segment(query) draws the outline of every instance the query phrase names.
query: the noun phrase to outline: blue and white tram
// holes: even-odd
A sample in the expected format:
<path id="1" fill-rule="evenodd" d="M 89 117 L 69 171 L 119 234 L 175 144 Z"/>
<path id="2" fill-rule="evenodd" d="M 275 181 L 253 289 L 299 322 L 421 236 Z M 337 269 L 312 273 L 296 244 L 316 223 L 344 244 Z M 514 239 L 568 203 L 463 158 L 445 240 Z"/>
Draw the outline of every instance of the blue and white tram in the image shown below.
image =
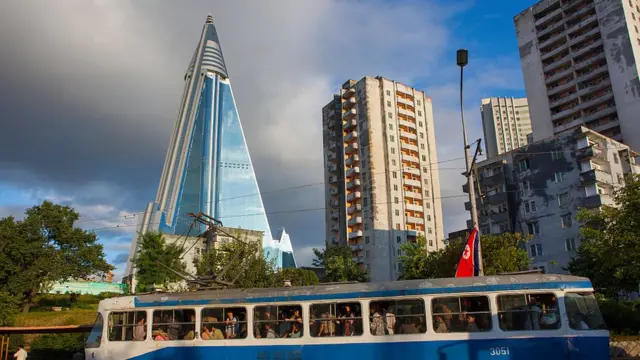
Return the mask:
<path id="1" fill-rule="evenodd" d="M 402 281 L 385 283 L 330 284 L 307 287 L 215 291 L 128 296 L 103 300 L 99 306 L 99 316 L 86 344 L 86 359 L 231 359 L 235 360 L 256 359 L 318 360 L 335 359 L 469 359 L 570 360 L 609 359 L 609 336 L 598 309 L 590 280 L 574 276 L 530 274 L 526 275 Z"/>

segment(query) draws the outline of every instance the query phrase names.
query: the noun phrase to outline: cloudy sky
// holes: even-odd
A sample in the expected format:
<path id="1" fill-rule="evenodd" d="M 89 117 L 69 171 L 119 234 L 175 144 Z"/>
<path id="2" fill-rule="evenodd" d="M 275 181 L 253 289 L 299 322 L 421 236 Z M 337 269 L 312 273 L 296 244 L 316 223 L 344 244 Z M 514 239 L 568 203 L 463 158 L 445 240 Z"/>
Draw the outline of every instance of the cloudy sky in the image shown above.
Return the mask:
<path id="1" fill-rule="evenodd" d="M 532 4 L 533 0 L 487 0 L 445 1 L 413 0 L 215 0 L 186 2 L 139 0 L 0 1 L 0 215 L 21 217 L 25 209 L 46 199 L 74 206 L 83 216 L 78 226 L 97 231 L 110 259 L 122 272 L 137 214 L 154 198 L 167 146 L 179 105 L 185 71 L 207 14 L 212 13 L 217 27 L 243 125 L 272 229 L 286 227 L 291 233 L 297 258 L 303 265 L 311 262 L 311 249 L 324 244 L 323 179 L 321 109 L 346 79 L 381 75 L 427 91 L 434 101 L 439 160 L 463 157 L 458 106 L 458 69 L 455 64 L 455 49 L 463 47 L 470 50 L 470 64 L 465 70 L 465 108 L 471 140 L 482 136 L 478 107 L 482 96 L 525 96 L 512 17 Z M 442 162 L 440 171 L 446 233 L 465 227 L 463 161 Z"/>

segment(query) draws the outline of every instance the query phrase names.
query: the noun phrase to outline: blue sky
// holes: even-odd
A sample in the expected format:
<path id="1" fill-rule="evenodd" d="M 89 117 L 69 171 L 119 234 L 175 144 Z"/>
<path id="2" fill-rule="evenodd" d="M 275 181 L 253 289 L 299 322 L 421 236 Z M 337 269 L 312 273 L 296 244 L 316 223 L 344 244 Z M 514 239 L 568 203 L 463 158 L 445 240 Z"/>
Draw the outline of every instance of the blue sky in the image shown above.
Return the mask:
<path id="1" fill-rule="evenodd" d="M 0 64 L 0 112 L 18 121 L 3 123 L 0 133 L 0 216 L 21 215 L 27 207 L 46 199 L 74 206 L 82 215 L 80 226 L 97 231 L 110 259 L 121 273 L 137 217 L 126 214 L 139 213 L 154 196 L 182 88 L 182 77 L 207 13 L 214 15 L 245 133 L 259 182 L 273 231 L 285 226 L 291 234 L 297 259 L 304 264 L 311 262 L 311 248 L 323 245 L 324 212 L 316 210 L 323 205 L 323 175 L 320 110 L 346 79 L 380 75 L 415 86 L 433 97 L 439 161 L 462 157 L 458 95 L 459 71 L 455 64 L 455 49 L 468 48 L 471 62 L 465 69 L 465 112 L 471 140 L 482 136 L 478 107 L 483 96 L 525 96 L 512 17 L 536 2 L 520 0 L 435 1 L 275 0 L 269 3 L 249 0 L 194 0 L 184 7 L 169 1 L 93 2 L 70 0 L 47 4 L 34 1 L 0 2 Z M 464 161 L 442 163 L 440 174 L 443 197 L 455 196 L 443 201 L 445 233 L 463 228 L 466 217 L 461 173 Z M 33 17 L 48 17 L 49 25 L 32 22 Z"/>

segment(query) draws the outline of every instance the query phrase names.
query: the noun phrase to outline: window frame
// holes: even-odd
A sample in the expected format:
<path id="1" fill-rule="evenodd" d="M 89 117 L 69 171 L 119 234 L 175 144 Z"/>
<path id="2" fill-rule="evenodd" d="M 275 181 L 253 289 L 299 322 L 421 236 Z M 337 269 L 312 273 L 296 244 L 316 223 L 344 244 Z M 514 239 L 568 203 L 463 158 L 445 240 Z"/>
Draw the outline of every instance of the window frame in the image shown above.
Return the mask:
<path id="1" fill-rule="evenodd" d="M 492 294 L 475 293 L 465 294 L 454 294 L 443 294 L 440 296 L 434 296 L 430 298 L 430 305 L 431 327 L 436 333 L 435 318 L 436 315 L 442 315 L 446 313 L 435 312 L 435 300 L 441 299 L 458 298 L 458 312 L 451 312 L 450 315 L 458 315 L 463 313 L 480 314 L 488 314 L 489 324 L 489 328 L 483 331 L 484 330 L 477 331 L 477 333 L 490 333 L 495 329 L 493 320 L 494 310 L 492 307 Z M 463 312 L 461 299 L 466 298 L 479 298 L 481 297 L 485 298 L 488 307 L 488 311 Z M 451 331 L 447 328 L 448 331 L 442 334 L 454 333 L 452 334 L 469 334 L 474 332 L 466 331 Z"/>
<path id="2" fill-rule="evenodd" d="M 521 291 L 519 290 L 511 292 L 499 293 L 495 294 L 495 309 L 498 320 L 498 329 L 503 332 L 508 333 L 514 333 L 530 331 L 534 332 L 543 331 L 547 332 L 552 331 L 562 331 L 564 324 L 562 320 L 560 305 L 560 297 L 557 293 L 550 289 L 549 290 L 539 291 Z M 528 310 L 524 311 L 504 311 L 500 309 L 500 303 L 499 298 L 502 296 L 526 296 L 527 307 L 530 306 L 529 299 L 532 296 L 539 296 L 541 295 L 549 296 L 550 294 L 556 298 L 556 307 L 555 311 L 559 325 L 555 328 L 524 329 L 512 330 L 506 330 L 502 328 L 502 323 L 500 320 L 500 314 L 505 313 L 513 313 L 520 312 L 528 313 L 532 312 Z"/>
<path id="3" fill-rule="evenodd" d="M 308 304 L 301 302 L 296 303 L 294 302 L 288 302 L 284 303 L 278 303 L 256 304 L 251 309 L 251 326 L 253 334 L 253 339 L 261 341 L 271 341 L 283 339 L 298 339 L 298 337 L 294 338 L 288 337 L 282 338 L 279 329 L 276 333 L 277 337 L 273 338 L 262 337 L 258 338 L 253 330 L 255 329 L 256 322 L 260 323 L 269 322 L 275 322 L 278 327 L 282 321 L 278 319 L 278 309 L 282 307 L 300 307 L 300 316 L 302 320 L 301 329 L 302 334 L 299 338 L 308 337 L 308 322 L 305 315 L 307 312 Z M 270 307 L 276 307 L 276 318 L 273 320 L 257 320 L 255 314 L 256 310 L 260 308 L 267 308 Z"/>
<path id="4" fill-rule="evenodd" d="M 214 324 L 222 324 L 224 330 L 220 329 L 224 337 L 223 341 L 232 340 L 230 341 L 239 340 L 246 340 L 249 336 L 249 313 L 250 309 L 246 306 L 240 305 L 234 306 L 205 306 L 199 309 L 200 321 L 200 326 L 198 330 L 199 338 L 202 339 L 202 327 L 207 324 L 209 325 Z M 237 325 L 238 323 L 239 333 L 242 334 L 242 324 L 244 323 L 247 325 L 246 336 L 242 337 L 227 338 L 226 335 L 226 323 L 225 325 L 227 311 L 232 309 L 244 309 L 245 313 L 245 318 L 244 322 L 238 319 Z M 209 310 L 218 310 L 221 309 L 223 318 L 215 322 L 205 321 L 204 311 Z M 220 341 L 220 339 L 209 339 L 205 341 Z M 238 314 L 234 314 L 234 318 L 238 318 Z"/>
<path id="5" fill-rule="evenodd" d="M 198 322 L 196 308 L 192 307 L 166 308 L 159 307 L 151 309 L 151 326 L 150 339 L 155 342 L 164 341 L 193 341 L 199 337 L 195 335 L 198 333 L 196 325 L 198 325 Z M 156 325 L 166 326 L 173 323 L 165 323 L 161 317 L 161 322 L 156 324 L 154 320 L 156 313 L 161 313 L 169 311 L 173 311 L 173 319 L 175 319 L 175 311 L 186 311 L 188 310 L 193 311 L 194 319 L 193 327 L 194 335 L 194 339 L 186 340 L 182 337 L 181 339 L 179 335 L 177 339 L 156 340 L 153 334 L 155 330 Z M 175 323 L 181 326 L 188 324 L 192 324 L 189 322 L 185 322 L 183 318 L 183 321 Z M 167 333 L 168 336 L 168 330 Z"/>
<path id="6" fill-rule="evenodd" d="M 138 310 L 132 309 L 130 310 L 119 310 L 109 311 L 107 315 L 107 340 L 110 342 L 138 342 L 145 341 L 149 338 L 149 334 L 148 327 L 149 323 L 148 319 L 149 319 L 148 313 L 144 310 Z M 137 325 L 137 322 L 139 319 L 137 315 L 140 313 L 144 314 L 145 324 L 144 322 L 145 336 L 143 340 L 134 340 L 133 338 L 134 330 Z M 124 335 L 125 339 L 120 340 L 116 339 L 114 340 L 111 339 L 112 329 L 116 330 L 114 329 L 119 328 L 121 329 L 121 334 Z M 111 324 L 112 318 L 115 314 L 122 316 L 124 321 L 122 325 Z M 132 336 L 130 340 L 126 339 L 126 329 L 131 327 L 131 334 Z M 129 313 L 133 313 L 133 323 L 129 324 L 127 322 Z"/>
<path id="7" fill-rule="evenodd" d="M 375 338 L 381 338 L 389 336 L 408 336 L 414 335 L 422 336 L 428 333 L 430 328 L 428 321 L 429 313 L 427 307 L 429 300 L 428 298 L 416 296 L 417 297 L 412 296 L 408 297 L 394 297 L 371 299 L 367 302 L 369 315 L 367 317 L 368 321 L 366 334 Z M 394 334 L 388 334 L 385 322 L 385 335 L 376 335 L 372 333 L 371 328 L 373 317 L 371 313 L 372 304 L 379 303 L 389 303 L 402 302 L 404 301 L 421 301 L 423 309 L 423 315 L 416 314 L 404 315 L 399 315 L 403 318 L 416 317 L 423 316 L 425 331 L 409 334 L 403 334 L 394 330 Z M 398 314 L 394 313 L 396 324 L 401 324 L 398 320 Z M 399 267 L 398 271 L 400 271 Z"/>
<path id="8" fill-rule="evenodd" d="M 309 338 L 336 338 L 359 337 L 364 335 L 364 325 L 365 323 L 363 313 L 365 311 L 365 307 L 363 301 L 355 299 L 347 299 L 343 300 L 327 300 L 307 303 L 308 307 L 309 318 L 307 323 Z M 318 318 L 312 318 L 313 306 L 334 305 L 336 309 L 340 306 L 352 306 L 355 304 L 359 304 L 361 314 L 360 317 L 356 316 L 352 319 L 356 321 L 355 326 L 357 330 L 357 320 L 360 319 L 361 332 L 360 334 L 346 335 L 339 335 L 335 334 L 330 336 L 317 336 L 312 334 L 311 329 L 311 324 L 313 320 L 322 321 L 322 317 Z M 336 317 L 327 319 L 336 321 L 334 320 L 340 319 L 337 315 L 337 309 L 336 312 Z M 351 319 L 350 317 L 345 319 Z M 335 324 L 334 329 L 335 331 Z"/>

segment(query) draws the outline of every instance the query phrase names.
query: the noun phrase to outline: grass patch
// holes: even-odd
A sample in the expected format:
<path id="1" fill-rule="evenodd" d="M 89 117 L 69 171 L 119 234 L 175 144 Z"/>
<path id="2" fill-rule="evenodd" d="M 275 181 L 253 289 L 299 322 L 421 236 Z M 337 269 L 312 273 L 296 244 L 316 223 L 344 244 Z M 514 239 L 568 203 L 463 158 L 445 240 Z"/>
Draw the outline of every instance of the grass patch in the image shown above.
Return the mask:
<path id="1" fill-rule="evenodd" d="M 82 325 L 93 324 L 97 315 L 97 309 L 78 309 L 56 312 L 46 311 L 48 312 L 35 312 L 16 314 L 15 319 L 14 326 L 51 326 L 74 325 Z"/>

